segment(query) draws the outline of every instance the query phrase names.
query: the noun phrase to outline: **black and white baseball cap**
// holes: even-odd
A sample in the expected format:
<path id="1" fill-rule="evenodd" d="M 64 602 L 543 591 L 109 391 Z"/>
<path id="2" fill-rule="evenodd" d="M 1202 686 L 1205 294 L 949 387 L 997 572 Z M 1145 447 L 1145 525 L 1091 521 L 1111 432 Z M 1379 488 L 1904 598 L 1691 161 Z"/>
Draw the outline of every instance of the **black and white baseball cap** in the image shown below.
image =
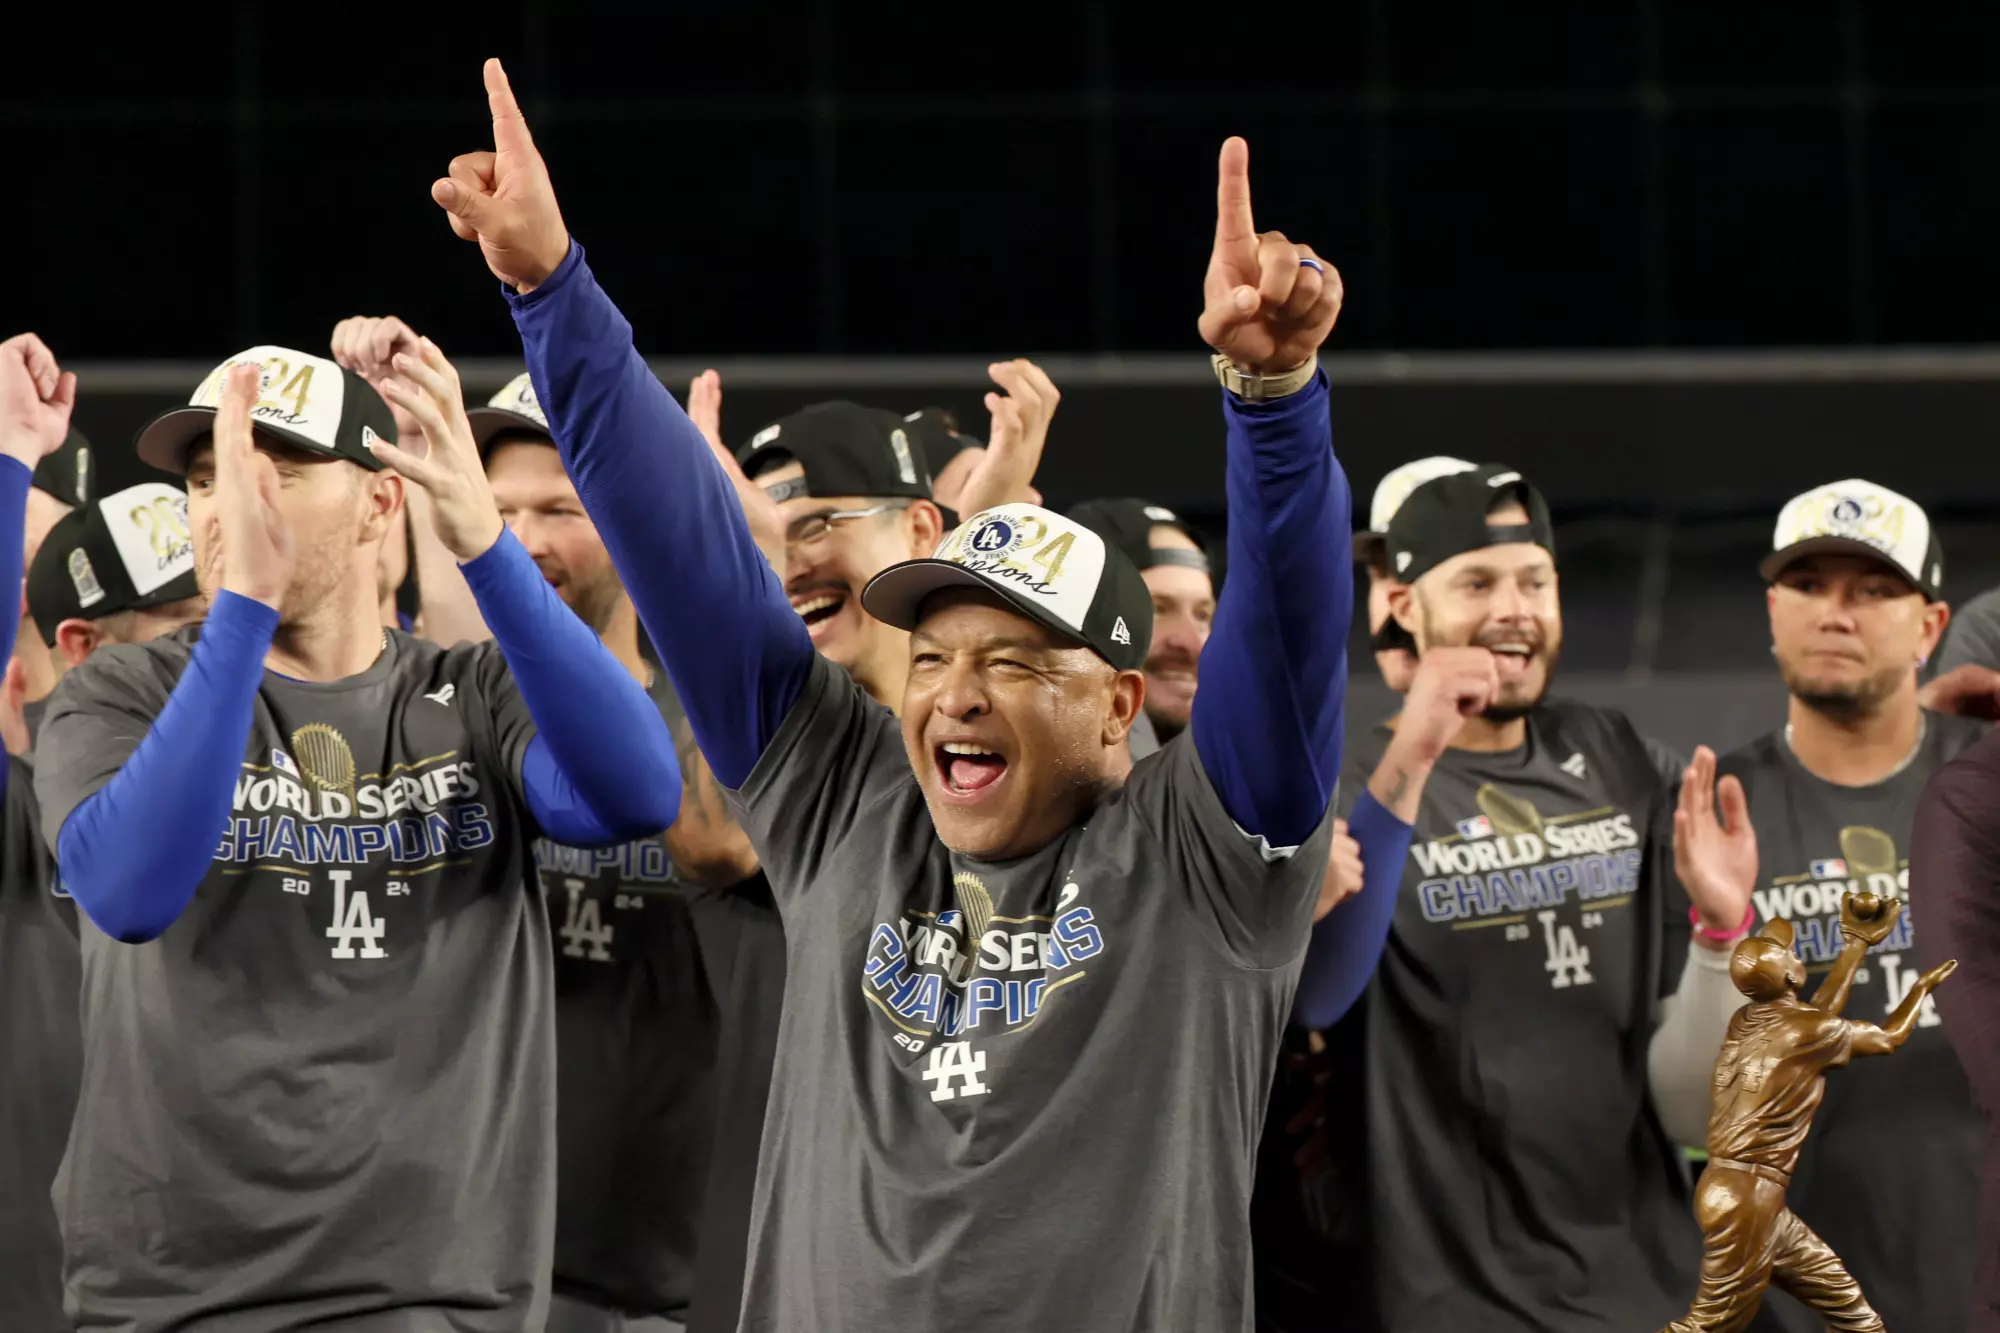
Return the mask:
<path id="1" fill-rule="evenodd" d="M 1942 596 L 1943 557 L 1940 543 L 1924 509 L 1906 496 L 1860 478 L 1821 485 L 1790 500 L 1781 511 L 1774 531 L 1772 552 L 1761 561 L 1759 571 L 1768 583 L 1798 558 L 1822 552 L 1863 554 L 1882 561 L 1934 601 Z"/>
<path id="2" fill-rule="evenodd" d="M 34 470 L 31 483 L 34 487 L 73 507 L 87 503 L 92 486 L 92 467 L 91 450 L 87 438 L 72 424 L 62 446 L 42 459 Z"/>
<path id="3" fill-rule="evenodd" d="M 53 526 L 35 558 L 26 581 L 30 612 L 46 644 L 54 644 L 60 622 L 73 618 L 94 620 L 125 611 L 166 604 L 199 595 L 185 493 L 172 485 L 150 482 L 132 486 L 72 511 Z"/>
<path id="4" fill-rule="evenodd" d="M 553 442 L 546 416 L 541 408 L 529 372 L 524 372 L 510 381 L 481 407 L 468 410 L 467 415 L 475 443 L 483 459 L 495 440 L 506 433 L 538 436 Z"/>
<path id="5" fill-rule="evenodd" d="M 1086 501 L 1070 507 L 1068 516 L 1106 538 L 1141 570 L 1163 565 L 1177 565 L 1210 572 L 1206 540 L 1194 526 L 1169 509 L 1135 497 Z M 1151 533 L 1154 526 L 1165 526 L 1183 533 L 1197 549 L 1151 546 Z"/>
<path id="6" fill-rule="evenodd" d="M 384 466 L 367 447 L 374 440 L 396 441 L 394 418 L 386 402 L 363 379 L 330 360 L 277 346 L 259 346 L 240 352 L 212 370 L 190 398 L 188 406 L 167 411 L 142 428 L 134 445 L 141 460 L 166 472 L 184 474 L 191 445 L 211 432 L 230 368 L 247 362 L 260 366 L 260 392 L 251 412 L 251 426 L 309 454 L 344 459 L 374 471 Z"/>
<path id="7" fill-rule="evenodd" d="M 1530 542 L 1556 554 L 1548 507 L 1537 489 L 1518 471 L 1504 464 L 1483 464 L 1470 470 L 1446 473 L 1414 486 L 1387 522 L 1385 537 L 1391 570 L 1398 579 L 1410 584 L 1443 562 L 1463 553 L 1498 545 Z M 1528 516 L 1527 524 L 1497 525 L 1488 522 L 1488 513 L 1504 498 L 1518 499 Z"/>
<path id="8" fill-rule="evenodd" d="M 862 592 L 862 605 L 871 615 L 899 629 L 915 629 L 925 600 L 931 593 L 956 586 L 990 591 L 1029 618 L 1091 648 L 1117 670 L 1136 670 L 1144 663 L 1152 641 L 1152 595 L 1131 560 L 1092 529 L 1048 509 L 1022 502 L 991 507 L 972 516 L 941 543 L 933 557 L 894 564 L 871 579 Z"/>
<path id="9" fill-rule="evenodd" d="M 1353 547 L 1355 561 L 1369 564 L 1383 548 L 1389 523 L 1404 501 L 1417 486 L 1439 477 L 1473 470 L 1477 465 L 1469 461 L 1449 456 L 1433 456 L 1402 464 L 1385 475 L 1374 490 L 1370 507 L 1368 529 L 1355 533 Z"/>
<path id="10" fill-rule="evenodd" d="M 841 400 L 810 405 L 759 430 L 739 453 L 739 462 L 751 480 L 787 461 L 797 461 L 804 470 L 804 477 L 764 488 L 778 501 L 804 496 L 903 497 L 930 499 L 932 479 L 925 453 L 903 418 L 892 412 Z"/>

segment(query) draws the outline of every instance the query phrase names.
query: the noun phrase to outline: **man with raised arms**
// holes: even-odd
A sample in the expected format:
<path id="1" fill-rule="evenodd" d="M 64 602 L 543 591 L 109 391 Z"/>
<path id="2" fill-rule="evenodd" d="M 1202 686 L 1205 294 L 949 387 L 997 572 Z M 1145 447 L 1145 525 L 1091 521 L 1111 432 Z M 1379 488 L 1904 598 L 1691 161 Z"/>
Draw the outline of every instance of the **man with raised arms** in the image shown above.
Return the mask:
<path id="1" fill-rule="evenodd" d="M 703 752 L 742 809 L 786 918 L 790 973 L 758 1190 L 742 1329 L 1250 1328 L 1247 1206 L 1257 1126 L 1328 851 L 1350 595 L 1347 487 L 1330 449 L 1326 383 L 1315 358 L 1339 311 L 1339 278 L 1306 248 L 1252 226 L 1244 143 L 1223 146 L 1216 239 L 1200 326 L 1227 390 L 1230 579 L 1205 653 L 1207 681 L 1186 734 L 1134 767 L 1122 744 L 1141 706 L 1152 607 L 1136 569 L 1097 535 L 1043 508 L 1013 503 L 972 515 L 934 558 L 891 567 L 863 589 L 864 608 L 913 634 L 900 723 L 818 653 L 758 551 L 707 446 L 635 352 L 631 331 L 570 240 L 541 162 L 497 61 L 486 67 L 497 151 L 458 158 L 432 194 L 508 287 L 539 396 L 569 467 L 685 703 Z"/>

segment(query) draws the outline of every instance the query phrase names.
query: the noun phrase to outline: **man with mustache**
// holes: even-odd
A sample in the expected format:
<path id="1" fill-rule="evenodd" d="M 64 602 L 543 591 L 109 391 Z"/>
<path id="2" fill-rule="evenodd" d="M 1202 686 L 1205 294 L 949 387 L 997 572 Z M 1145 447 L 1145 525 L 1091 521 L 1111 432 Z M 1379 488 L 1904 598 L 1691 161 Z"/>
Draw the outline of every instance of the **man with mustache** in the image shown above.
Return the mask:
<path id="1" fill-rule="evenodd" d="M 1699 748 L 1683 785 L 1677 817 L 1676 866 L 1691 895 L 1751 902 L 1756 920 L 1796 930 L 1798 956 L 1812 969 L 1842 957 L 1841 903 L 1856 891 L 1902 900 L 1901 916 L 1855 970 L 1846 1013 L 1882 1023 L 1904 1003 L 1926 967 L 1916 959 L 1938 885 L 1912 873 L 1918 811 L 1926 783 L 1985 733 L 1983 721 L 1928 711 L 1920 703 L 1919 674 L 1951 618 L 1942 596 L 1943 553 L 1927 514 L 1914 500 L 1864 479 L 1847 479 L 1812 488 L 1784 506 L 1762 565 L 1774 658 L 1789 695 L 1784 726 L 1720 758 Z M 1833 1326 L 1956 1332 L 1964 1328 L 1975 1265 L 1983 1123 L 1934 999 L 1925 998 L 1907 1045 L 1893 1068 L 1865 1061 L 1828 1082 L 1826 1097 L 1791 1175 L 1788 1205 L 1841 1256 L 1872 1305 Z M 1707 1131 L 1712 1067 L 1723 1039 L 1734 987 L 1712 956 L 1700 978 L 1718 999 L 1689 1009 L 1709 1016 L 1702 1030 L 1659 1034 L 1651 1059 L 1662 1122 L 1680 1142 L 1700 1145 Z M 1782 1326 L 1797 1333 L 1820 1329 L 1823 1317 L 1782 1295 L 1765 1303 Z"/>
<path id="2" fill-rule="evenodd" d="M 916 424 L 886 410 L 837 401 L 813 405 L 759 429 L 739 455 L 743 473 L 775 503 L 784 528 L 784 559 L 779 571 L 792 607 L 805 623 L 819 652 L 854 677 L 873 697 L 893 707 L 900 701 L 907 668 L 907 633 L 865 615 L 858 596 L 866 581 L 895 562 L 930 554 L 946 532 L 946 519 L 933 497 L 928 461 Z M 966 513 L 1025 496 L 1060 394 L 1042 370 L 1031 362 L 1016 359 L 988 367 L 1001 393 L 988 393 L 987 405 L 994 414 L 992 437 L 955 499 Z"/>
<path id="3" fill-rule="evenodd" d="M 1131 562 L 1089 530 L 1040 507 L 1011 503 L 973 514 L 933 558 L 898 563 L 866 585 L 867 610 L 912 632 L 900 720 L 820 655 L 760 558 L 706 447 L 634 351 L 631 332 L 572 240 L 503 71 L 486 66 L 496 151 L 460 157 L 432 195 L 503 283 L 558 442 L 669 668 L 716 775 L 735 789 L 786 918 L 790 976 L 759 1185 L 742 1330 L 1106 1328 L 1249 1329 L 1248 1181 L 1261 1102 L 1325 855 L 1344 680 L 1347 512 L 1316 355 L 1339 311 L 1339 277 L 1307 248 L 1253 226 L 1243 141 L 1227 140 L 1218 167 L 1218 222 L 1199 326 L 1223 389 L 1233 567 L 1209 649 L 1210 682 L 1185 736 L 1134 766 L 1123 742 L 1142 703 L 1151 603 Z"/>
<path id="4" fill-rule="evenodd" d="M 1697 1253 L 1682 1169 L 1650 1111 L 1644 1052 L 1687 943 L 1688 907 L 1667 872 L 1666 791 L 1643 742 L 1622 714 L 1546 698 L 1563 639 L 1552 531 L 1543 498 L 1516 470 L 1490 464 L 1416 485 L 1386 526 L 1390 613 L 1418 645 L 1418 666 L 1401 715 L 1371 733 L 1346 763 L 1343 791 L 1364 791 L 1414 826 L 1387 949 L 1362 999 L 1326 1037 L 1337 1061 L 1335 1080 L 1361 1092 L 1329 1113 L 1336 1181 L 1367 1206 L 1344 1219 L 1346 1297 L 1397 1333 L 1464 1328 L 1503 1333 L 1657 1327 L 1685 1307 Z M 1698 897 L 1697 924 L 1720 941 L 1739 938 L 1744 898 Z M 1300 1008 L 1321 991 L 1310 955 Z"/>

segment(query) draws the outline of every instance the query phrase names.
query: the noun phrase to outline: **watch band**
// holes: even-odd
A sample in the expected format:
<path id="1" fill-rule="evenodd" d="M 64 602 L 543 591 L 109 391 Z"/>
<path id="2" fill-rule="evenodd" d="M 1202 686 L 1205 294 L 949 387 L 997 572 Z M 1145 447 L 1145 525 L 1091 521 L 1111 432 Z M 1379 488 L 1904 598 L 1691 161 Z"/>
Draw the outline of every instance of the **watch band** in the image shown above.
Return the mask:
<path id="1" fill-rule="evenodd" d="M 1219 353 L 1213 354 L 1211 360 L 1216 377 L 1222 386 L 1246 401 L 1267 401 L 1288 396 L 1303 388 L 1313 377 L 1317 368 L 1317 352 L 1302 366 L 1273 375 L 1250 375 L 1239 370 L 1229 358 Z"/>

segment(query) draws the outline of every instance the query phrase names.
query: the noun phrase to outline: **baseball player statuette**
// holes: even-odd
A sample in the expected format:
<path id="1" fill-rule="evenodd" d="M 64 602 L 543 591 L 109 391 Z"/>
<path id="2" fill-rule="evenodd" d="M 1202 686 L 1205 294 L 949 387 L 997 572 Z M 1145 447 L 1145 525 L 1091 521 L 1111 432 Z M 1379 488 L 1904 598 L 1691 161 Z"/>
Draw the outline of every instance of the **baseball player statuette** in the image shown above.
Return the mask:
<path id="1" fill-rule="evenodd" d="M 1709 1159 L 1696 1190 L 1696 1214 L 1706 1239 L 1699 1291 L 1688 1314 L 1661 1333 L 1733 1333 L 1747 1326 L 1772 1283 L 1812 1308 L 1836 1331 L 1863 1333 L 1885 1327 L 1834 1250 L 1785 1206 L 1790 1175 L 1824 1093 L 1825 1072 L 1857 1056 L 1890 1054 L 1910 1036 L 1928 996 L 1957 966 L 1947 960 L 1918 979 L 1883 1026 L 1840 1017 L 1856 973 L 1869 948 L 1890 937 L 1903 906 L 1899 899 L 1849 893 L 1841 904 L 1842 952 L 1810 1002 L 1799 997 L 1806 970 L 1793 950 L 1793 926 L 1777 919 L 1738 945 L 1731 959 L 1731 979 L 1750 1001 L 1732 1016 L 1715 1068 L 1713 1100 L 1708 1132 Z"/>

